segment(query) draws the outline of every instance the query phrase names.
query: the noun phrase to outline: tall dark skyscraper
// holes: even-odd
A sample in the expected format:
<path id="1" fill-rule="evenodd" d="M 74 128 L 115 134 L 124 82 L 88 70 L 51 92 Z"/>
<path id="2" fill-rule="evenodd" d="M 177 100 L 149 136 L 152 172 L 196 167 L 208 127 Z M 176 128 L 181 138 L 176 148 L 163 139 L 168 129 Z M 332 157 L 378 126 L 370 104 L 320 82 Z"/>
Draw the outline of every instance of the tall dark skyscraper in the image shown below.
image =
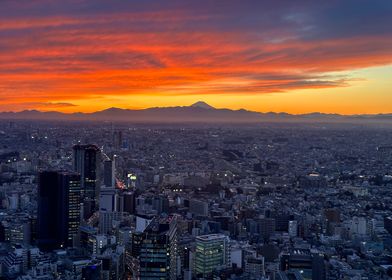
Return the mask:
<path id="1" fill-rule="evenodd" d="M 125 192 L 123 193 L 124 201 L 124 211 L 130 214 L 134 214 L 135 213 L 135 209 L 136 205 L 135 196 L 136 196 L 134 192 L 128 191 L 130 192 Z"/>
<path id="2" fill-rule="evenodd" d="M 51 250 L 68 246 L 72 246 L 74 236 L 78 233 L 78 229 L 80 224 L 80 199 L 81 193 L 79 174 L 53 171 L 46 171 L 39 174 L 38 203 L 38 215 L 37 226 L 38 244 L 41 249 L 46 250 Z"/>
<path id="3" fill-rule="evenodd" d="M 144 231 L 143 233 L 134 233 L 132 237 L 132 264 L 130 265 L 133 269 L 133 276 L 137 279 L 177 279 L 177 221 L 176 216 L 158 217 L 154 218 Z"/>
<path id="4" fill-rule="evenodd" d="M 115 186 L 115 158 L 114 156 L 112 161 L 110 158 L 109 158 L 104 161 L 104 184 L 106 188 L 114 188 Z"/>
<path id="5" fill-rule="evenodd" d="M 95 145 L 92 145 L 76 145 L 73 147 L 74 155 L 74 171 L 80 174 L 81 186 L 83 197 L 93 199 L 97 199 L 98 194 L 99 190 L 98 181 L 98 176 L 97 172 L 98 168 L 98 156 L 100 152 L 99 148 Z"/>
<path id="6" fill-rule="evenodd" d="M 122 131 L 115 131 L 113 134 L 113 146 L 117 149 L 121 148 L 122 144 Z"/>

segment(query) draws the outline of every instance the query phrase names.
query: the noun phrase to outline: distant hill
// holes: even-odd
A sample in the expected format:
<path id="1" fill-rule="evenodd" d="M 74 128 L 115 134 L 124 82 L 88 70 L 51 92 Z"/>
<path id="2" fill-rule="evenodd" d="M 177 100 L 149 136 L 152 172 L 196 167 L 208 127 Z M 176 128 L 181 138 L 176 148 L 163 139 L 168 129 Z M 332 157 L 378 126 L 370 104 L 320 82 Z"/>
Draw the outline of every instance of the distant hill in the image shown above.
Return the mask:
<path id="1" fill-rule="evenodd" d="M 315 113 L 296 115 L 285 113 L 276 113 L 272 112 L 266 113 L 260 113 L 243 109 L 237 110 L 215 108 L 202 101 L 200 101 L 188 106 L 166 107 L 157 107 L 137 110 L 114 108 L 109 108 L 104 110 L 91 113 L 73 113 L 69 114 L 53 111 L 45 112 L 34 110 L 27 110 L 19 112 L 0 112 L 0 119 L 42 120 L 78 120 L 111 121 L 134 122 L 166 122 L 164 123 L 197 122 L 251 123 L 266 122 L 354 122 L 359 123 L 363 122 L 380 123 L 392 123 L 392 114 L 360 115 L 348 115 Z"/>

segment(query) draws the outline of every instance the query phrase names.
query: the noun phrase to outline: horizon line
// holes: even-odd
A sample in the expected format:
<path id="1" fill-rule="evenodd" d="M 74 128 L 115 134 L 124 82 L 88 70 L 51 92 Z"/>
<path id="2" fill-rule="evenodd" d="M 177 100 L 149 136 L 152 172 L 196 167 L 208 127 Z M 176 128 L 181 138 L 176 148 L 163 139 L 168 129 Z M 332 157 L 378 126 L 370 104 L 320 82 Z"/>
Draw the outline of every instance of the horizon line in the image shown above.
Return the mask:
<path id="1" fill-rule="evenodd" d="M 265 114 L 285 114 L 293 116 L 300 116 L 316 114 L 328 115 L 347 116 L 373 116 L 392 115 L 392 111 L 385 113 L 358 113 L 352 114 L 324 112 L 320 111 L 312 111 L 301 113 L 291 113 L 283 111 L 256 111 L 245 109 L 247 108 L 234 109 L 222 107 L 223 108 L 214 107 L 203 101 L 199 101 L 189 105 L 165 106 L 158 106 L 139 108 L 124 108 L 112 106 L 104 109 L 88 112 L 77 111 L 73 112 L 64 112 L 55 110 L 29 109 L 17 110 L 1 111 L 0 109 L 0 114 L 9 113 L 14 113 L 14 114 L 26 112 L 52 113 L 57 113 L 66 115 L 83 114 L 87 115 L 105 111 L 112 109 L 116 109 L 126 111 L 142 111 L 152 109 L 157 109 L 180 108 L 188 108 L 192 107 L 207 110 L 229 110 L 235 112 L 244 110 L 248 112 L 254 113 Z M 202 102 L 212 107 L 211 109 L 204 108 L 199 106 L 192 106 L 200 102 Z"/>

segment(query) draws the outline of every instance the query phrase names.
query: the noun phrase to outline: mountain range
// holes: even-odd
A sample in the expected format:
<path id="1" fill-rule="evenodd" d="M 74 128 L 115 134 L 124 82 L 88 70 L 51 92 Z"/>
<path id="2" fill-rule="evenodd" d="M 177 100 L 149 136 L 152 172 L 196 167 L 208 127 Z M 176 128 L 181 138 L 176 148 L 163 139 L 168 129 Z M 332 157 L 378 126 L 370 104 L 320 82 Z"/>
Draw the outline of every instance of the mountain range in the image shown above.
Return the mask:
<path id="1" fill-rule="evenodd" d="M 204 122 L 247 123 L 270 122 L 360 122 L 385 123 L 392 124 L 392 114 L 379 114 L 347 115 L 316 113 L 302 114 L 296 115 L 285 113 L 273 113 L 275 112 L 264 113 L 256 112 L 243 109 L 237 110 L 215 108 L 203 101 L 199 101 L 189 106 L 165 107 L 156 107 L 136 110 L 132 109 L 122 109 L 113 107 L 104 110 L 91 113 L 65 113 L 54 111 L 48 111 L 28 110 L 17 112 L 0 112 L 0 119 L 39 120 L 62 120 L 95 121 L 111 121 L 134 122 L 179 123 L 184 122 Z"/>

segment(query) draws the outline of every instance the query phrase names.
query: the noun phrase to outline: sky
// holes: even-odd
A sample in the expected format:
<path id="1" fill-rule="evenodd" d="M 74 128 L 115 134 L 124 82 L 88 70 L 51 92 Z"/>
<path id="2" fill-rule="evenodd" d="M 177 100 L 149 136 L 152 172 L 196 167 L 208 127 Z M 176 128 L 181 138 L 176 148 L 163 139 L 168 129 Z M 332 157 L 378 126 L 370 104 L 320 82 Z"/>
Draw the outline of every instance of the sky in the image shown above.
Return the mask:
<path id="1" fill-rule="evenodd" d="M 186 106 L 202 100 L 217 108 L 245 109 L 262 112 L 285 112 L 297 114 L 313 112 L 356 114 L 392 113 L 392 0 L 276 0 L 272 1 L 256 0 L 154 0 L 73 0 L 63 1 L 41 0 L 0 0 L 0 111 L 17 111 L 35 109 L 43 111 L 90 112 L 113 107 L 136 109 L 169 106 Z"/>

